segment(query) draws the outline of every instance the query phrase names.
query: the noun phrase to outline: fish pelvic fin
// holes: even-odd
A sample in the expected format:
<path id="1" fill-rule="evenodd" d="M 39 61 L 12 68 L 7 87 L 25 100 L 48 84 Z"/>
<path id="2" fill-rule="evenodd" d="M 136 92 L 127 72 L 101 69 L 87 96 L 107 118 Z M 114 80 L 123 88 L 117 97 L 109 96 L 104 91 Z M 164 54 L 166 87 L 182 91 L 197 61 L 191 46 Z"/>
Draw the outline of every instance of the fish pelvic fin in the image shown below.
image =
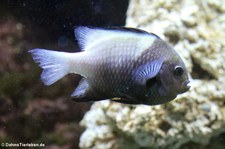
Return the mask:
<path id="1" fill-rule="evenodd" d="M 53 51 L 42 49 L 33 49 L 28 52 L 30 52 L 32 56 L 34 61 L 37 63 L 39 63 L 39 65 L 43 70 L 41 75 L 41 79 L 44 84 L 47 85 L 51 85 L 69 73 L 69 64 L 68 59 L 69 53 L 63 52 Z"/>
<path id="2" fill-rule="evenodd" d="M 134 98 L 132 98 L 132 97 L 128 95 L 125 95 L 119 98 L 111 98 L 111 100 L 117 102 L 125 104 L 131 104 L 136 105 L 141 104 L 141 102 Z"/>

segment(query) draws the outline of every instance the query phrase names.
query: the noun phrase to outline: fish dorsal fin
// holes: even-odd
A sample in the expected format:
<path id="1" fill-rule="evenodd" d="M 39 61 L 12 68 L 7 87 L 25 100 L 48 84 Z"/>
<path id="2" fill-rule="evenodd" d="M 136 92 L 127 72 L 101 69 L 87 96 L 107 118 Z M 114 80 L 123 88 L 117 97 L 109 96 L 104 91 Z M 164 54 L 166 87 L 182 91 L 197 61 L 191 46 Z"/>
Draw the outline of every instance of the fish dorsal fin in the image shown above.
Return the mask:
<path id="1" fill-rule="evenodd" d="M 152 39 L 159 38 L 158 36 L 152 33 L 149 33 L 145 31 L 139 29 L 122 27 L 101 28 L 98 28 L 81 26 L 76 28 L 75 27 L 74 33 L 75 31 L 75 36 L 78 41 L 79 46 L 81 49 L 82 50 L 88 50 L 92 48 L 88 48 L 86 47 L 91 47 L 95 42 L 96 40 L 100 41 L 101 39 L 105 39 L 106 37 L 113 36 L 120 37 L 125 35 L 121 33 L 126 33 L 132 36 L 132 35 L 134 36 L 143 34 L 144 35 L 151 35 L 149 36 L 154 38 Z"/>
<path id="2" fill-rule="evenodd" d="M 161 59 L 156 60 L 152 61 L 140 66 L 136 69 L 135 69 L 133 73 L 133 77 L 138 84 L 145 85 L 148 79 L 150 79 L 156 76 L 159 72 L 163 63 L 163 60 Z"/>
<path id="3" fill-rule="evenodd" d="M 76 39 L 78 40 L 78 44 L 81 49 L 82 50 L 86 49 L 85 48 L 88 44 L 89 43 L 93 42 L 96 39 L 98 39 L 98 36 L 101 36 L 101 34 L 92 28 L 87 27 L 83 26 L 82 26 L 75 28 L 75 30 L 74 31 Z"/>

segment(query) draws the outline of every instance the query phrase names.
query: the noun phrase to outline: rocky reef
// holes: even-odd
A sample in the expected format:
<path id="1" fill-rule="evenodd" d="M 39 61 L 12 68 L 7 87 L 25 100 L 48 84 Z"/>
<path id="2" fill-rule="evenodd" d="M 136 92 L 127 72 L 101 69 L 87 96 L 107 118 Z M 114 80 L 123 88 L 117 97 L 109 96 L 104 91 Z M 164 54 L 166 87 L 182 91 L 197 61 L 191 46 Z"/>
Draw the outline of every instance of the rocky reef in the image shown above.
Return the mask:
<path id="1" fill-rule="evenodd" d="M 158 106 L 150 106 L 140 105 L 136 106 L 117 103 L 109 101 L 96 102 L 85 115 L 81 123 L 86 129 L 81 137 L 79 146 L 84 149 L 87 148 L 105 149 L 118 148 L 156 148 L 180 149 L 209 148 L 224 148 L 225 136 L 225 67 L 224 63 L 225 59 L 225 0 L 219 0 L 144 0 L 140 1 L 136 0 L 130 0 L 127 16 L 126 26 L 140 28 L 156 34 L 173 45 L 178 52 L 182 55 L 192 78 L 190 91 L 177 97 L 177 99 L 169 103 Z"/>

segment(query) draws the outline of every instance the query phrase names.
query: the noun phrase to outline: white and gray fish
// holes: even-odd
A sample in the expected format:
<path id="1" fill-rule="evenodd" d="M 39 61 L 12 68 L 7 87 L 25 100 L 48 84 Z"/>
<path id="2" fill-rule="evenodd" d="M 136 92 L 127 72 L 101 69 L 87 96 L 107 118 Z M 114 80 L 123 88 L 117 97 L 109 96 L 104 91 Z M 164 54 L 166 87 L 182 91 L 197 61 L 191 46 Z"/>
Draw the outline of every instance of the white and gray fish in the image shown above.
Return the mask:
<path id="1" fill-rule="evenodd" d="M 33 59 L 43 70 L 41 77 L 42 80 L 45 85 L 51 85 L 69 73 L 73 73 L 81 75 L 83 77 L 78 86 L 72 94 L 73 99 L 80 102 L 95 101 L 107 99 L 123 103 L 132 104 L 156 105 L 165 103 L 174 99 L 177 95 L 185 92 L 189 90 L 190 86 L 188 85 L 189 81 L 187 70 L 184 63 L 179 55 L 171 46 L 156 35 L 145 31 L 133 28 L 102 28 L 84 27 L 83 26 L 75 28 L 75 36 L 78 41 L 81 52 L 73 53 L 61 52 L 42 49 L 34 49 L 29 51 L 32 55 Z"/>

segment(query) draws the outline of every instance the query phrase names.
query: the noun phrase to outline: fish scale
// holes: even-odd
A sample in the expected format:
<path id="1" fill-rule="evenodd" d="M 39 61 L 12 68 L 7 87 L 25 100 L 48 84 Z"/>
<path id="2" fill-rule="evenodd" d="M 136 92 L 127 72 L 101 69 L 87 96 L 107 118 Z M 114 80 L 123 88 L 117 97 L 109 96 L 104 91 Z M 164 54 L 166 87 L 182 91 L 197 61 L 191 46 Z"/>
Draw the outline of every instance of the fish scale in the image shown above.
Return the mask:
<path id="1" fill-rule="evenodd" d="M 127 84 L 120 84 L 118 83 L 125 80 L 127 75 L 130 74 L 131 74 L 131 67 L 129 66 L 123 65 L 121 64 L 125 63 L 129 64 L 128 60 L 126 60 L 126 57 L 121 57 L 114 59 L 116 57 L 112 55 L 111 56 L 106 58 L 106 59 L 102 60 L 102 62 L 107 61 L 107 59 L 109 59 L 113 60 L 109 63 L 115 65 L 115 67 L 111 65 L 109 69 L 110 69 L 110 71 L 105 67 L 100 67 L 100 69 L 95 72 L 100 72 L 98 73 L 97 73 L 90 78 L 94 78 L 87 81 L 90 82 L 90 85 L 94 87 L 99 85 L 100 83 L 105 90 L 110 91 L 113 97 L 117 92 L 117 89 L 122 87 L 123 86 L 127 86 Z M 98 89 L 94 91 L 102 90 L 101 89 L 101 88 Z M 99 79 L 95 79 L 97 75 L 98 78 L 99 76 Z M 119 60 L 119 63 L 115 63 L 118 62 Z M 127 83 L 129 83 L 128 80 Z M 99 87 L 95 87 L 97 88 Z M 118 64 L 120 65 L 117 65 Z"/>

